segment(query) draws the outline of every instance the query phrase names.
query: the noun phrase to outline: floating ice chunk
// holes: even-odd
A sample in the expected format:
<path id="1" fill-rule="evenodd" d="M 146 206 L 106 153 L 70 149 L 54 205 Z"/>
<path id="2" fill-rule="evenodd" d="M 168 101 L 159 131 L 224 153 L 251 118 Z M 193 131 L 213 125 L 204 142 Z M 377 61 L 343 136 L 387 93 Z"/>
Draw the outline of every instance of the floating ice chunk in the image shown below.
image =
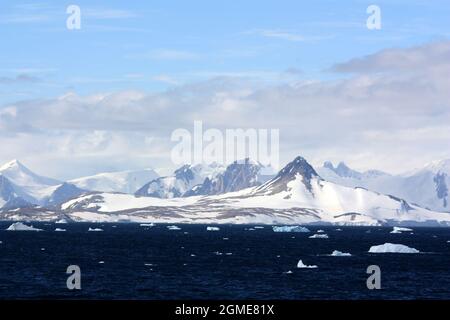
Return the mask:
<path id="1" fill-rule="evenodd" d="M 409 228 L 399 227 L 393 227 L 393 230 L 389 233 L 395 234 L 399 234 L 403 232 L 412 232 L 413 230 Z"/>
<path id="2" fill-rule="evenodd" d="M 42 248 L 39 250 L 44 251 L 45 251 L 45 248 Z"/>
<path id="3" fill-rule="evenodd" d="M 317 230 L 317 233 L 324 233 L 325 231 L 321 229 Z"/>
<path id="4" fill-rule="evenodd" d="M 102 261 L 97 262 L 100 264 L 104 264 L 106 262 Z"/>
<path id="5" fill-rule="evenodd" d="M 335 231 L 342 231 L 342 229 L 338 228 L 339 229 L 335 229 Z"/>
<path id="6" fill-rule="evenodd" d="M 91 232 L 100 232 L 105 231 L 103 229 L 99 228 L 91 228 L 89 227 L 88 231 Z"/>
<path id="7" fill-rule="evenodd" d="M 226 253 L 226 255 L 230 256 L 231 255 L 234 253 Z"/>
<path id="8" fill-rule="evenodd" d="M 224 254 L 222 253 L 217 251 L 213 253 L 216 255 L 220 255 L 219 256 Z"/>
<path id="9" fill-rule="evenodd" d="M 306 265 L 301 261 L 303 260 L 299 260 L 298 265 L 297 263 L 297 268 L 318 268 L 318 266 L 316 265 Z"/>
<path id="10" fill-rule="evenodd" d="M 205 229 L 207 229 L 207 231 L 218 231 L 221 229 L 218 227 L 209 226 Z"/>
<path id="11" fill-rule="evenodd" d="M 224 237 L 223 240 L 225 240 L 225 241 L 230 239 L 226 237 Z"/>
<path id="12" fill-rule="evenodd" d="M 399 244 L 386 243 L 382 245 L 372 246 L 371 246 L 368 252 L 371 253 L 419 253 L 420 251 L 414 248 L 409 247 L 405 245 Z"/>
<path id="13" fill-rule="evenodd" d="M 65 232 L 66 230 L 67 229 L 57 228 L 56 227 L 55 232 Z"/>
<path id="14" fill-rule="evenodd" d="M 327 239 L 330 237 L 326 234 L 315 234 L 311 236 L 308 237 L 311 239 Z"/>
<path id="15" fill-rule="evenodd" d="M 140 226 L 145 227 L 153 227 L 156 225 L 153 223 L 141 223 Z"/>
<path id="16" fill-rule="evenodd" d="M 286 272 L 284 273 L 286 274 L 290 274 L 294 273 L 290 270 Z"/>
<path id="17" fill-rule="evenodd" d="M 254 229 L 264 229 L 264 227 L 262 226 L 254 226 Z"/>
<path id="18" fill-rule="evenodd" d="M 272 228 L 274 232 L 310 232 L 310 230 L 305 227 L 299 226 L 273 226 Z"/>
<path id="19" fill-rule="evenodd" d="M 69 222 L 64 218 L 61 219 L 55 222 L 57 224 L 66 224 Z"/>
<path id="20" fill-rule="evenodd" d="M 330 256 L 353 256 L 349 253 L 344 253 L 340 251 L 336 250 L 334 250 L 331 254 Z"/>
<path id="21" fill-rule="evenodd" d="M 10 231 L 44 231 L 41 229 L 35 228 L 32 226 L 28 226 L 20 222 L 17 222 L 12 224 L 5 230 Z"/>
<path id="22" fill-rule="evenodd" d="M 171 226 L 167 226 L 167 229 L 170 230 L 180 230 L 182 229 L 177 226 L 173 225 Z"/>

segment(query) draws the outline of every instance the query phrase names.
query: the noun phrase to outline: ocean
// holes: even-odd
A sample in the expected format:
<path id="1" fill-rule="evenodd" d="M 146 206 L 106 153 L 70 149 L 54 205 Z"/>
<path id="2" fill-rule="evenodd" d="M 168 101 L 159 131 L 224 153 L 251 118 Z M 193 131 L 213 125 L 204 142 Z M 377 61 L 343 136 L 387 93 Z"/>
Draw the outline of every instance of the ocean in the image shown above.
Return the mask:
<path id="1" fill-rule="evenodd" d="M 412 233 L 391 234 L 392 227 L 358 227 L 308 226 L 310 233 L 274 233 L 271 226 L 256 228 L 252 225 L 221 225 L 219 231 L 207 231 L 206 225 L 177 225 L 182 230 L 170 230 L 163 224 L 147 227 L 132 223 L 71 223 L 67 224 L 31 223 L 34 227 L 45 230 L 41 232 L 23 231 L 4 231 L 12 222 L 0 222 L 0 299 L 141 299 L 162 300 L 185 299 L 268 299 L 308 300 L 319 299 L 450 299 L 450 229 L 415 227 Z M 387 242 L 406 245 L 421 250 L 418 254 L 385 253 L 381 254 L 368 253 L 369 247 Z M 366 273 L 368 265 L 378 265 L 381 271 L 381 290 L 369 290 L 365 282 L 370 275 Z M 68 265 L 78 265 L 81 272 L 81 290 L 68 290 L 66 283 L 69 276 L 66 272 Z M 328 235 L 329 239 L 309 239 L 320 228 Z M 307 265 L 316 265 L 318 268 L 300 269 L 296 266 L 300 259 Z M 349 257 L 329 256 L 335 250 L 351 253 Z M 103 232 L 89 232 L 88 228 L 102 228 Z M 54 232 L 55 228 L 65 228 L 67 232 Z"/>

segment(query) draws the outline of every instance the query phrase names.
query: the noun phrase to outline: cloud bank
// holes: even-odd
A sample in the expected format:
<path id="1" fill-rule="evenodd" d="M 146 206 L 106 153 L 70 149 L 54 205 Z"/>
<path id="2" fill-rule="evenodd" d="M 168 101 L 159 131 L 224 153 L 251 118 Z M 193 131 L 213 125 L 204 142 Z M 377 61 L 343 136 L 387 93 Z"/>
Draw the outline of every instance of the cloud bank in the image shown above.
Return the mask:
<path id="1" fill-rule="evenodd" d="M 241 77 L 218 77 L 202 82 L 179 86 L 163 92 L 150 94 L 138 91 L 103 93 L 81 96 L 72 92 L 52 99 L 20 101 L 0 107 L 0 143 L 2 147 L 1 162 L 17 157 L 37 170 L 59 178 L 69 178 L 98 171 L 128 168 L 170 166 L 171 132 L 179 127 L 192 130 L 193 120 L 202 120 L 206 127 L 222 129 L 231 128 L 272 128 L 280 130 L 281 163 L 285 163 L 300 153 L 317 165 L 325 160 L 343 160 L 360 169 L 376 168 L 397 172 L 413 168 L 435 159 L 450 158 L 450 72 L 450 40 L 410 48 L 386 50 L 331 66 L 332 72 L 341 75 L 341 79 L 330 81 L 300 81 L 295 83 L 263 84 Z"/>

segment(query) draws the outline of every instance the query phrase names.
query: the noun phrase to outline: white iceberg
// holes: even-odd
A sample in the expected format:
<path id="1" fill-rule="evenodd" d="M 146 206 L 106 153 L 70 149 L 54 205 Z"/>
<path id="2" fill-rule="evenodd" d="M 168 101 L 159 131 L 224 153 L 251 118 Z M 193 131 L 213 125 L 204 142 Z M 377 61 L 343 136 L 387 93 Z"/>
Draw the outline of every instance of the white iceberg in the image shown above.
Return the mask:
<path id="1" fill-rule="evenodd" d="M 103 229 L 99 228 L 89 228 L 88 231 L 91 232 L 100 232 L 105 231 Z"/>
<path id="2" fill-rule="evenodd" d="M 180 230 L 182 229 L 177 226 L 173 225 L 171 226 L 167 226 L 167 229 L 170 230 Z"/>
<path id="3" fill-rule="evenodd" d="M 371 246 L 368 252 L 371 253 L 420 253 L 420 251 L 414 248 L 409 247 L 401 244 L 386 243 L 382 245 L 372 246 Z"/>
<path id="4" fill-rule="evenodd" d="M 67 229 L 57 228 L 56 227 L 55 232 L 65 232 L 66 230 Z"/>
<path id="5" fill-rule="evenodd" d="M 297 263 L 297 268 L 318 268 L 318 266 L 316 265 L 305 265 L 302 260 L 299 260 L 298 265 Z"/>
<path id="6" fill-rule="evenodd" d="M 317 230 L 317 233 L 324 233 L 325 231 L 321 229 Z"/>
<path id="7" fill-rule="evenodd" d="M 28 226 L 20 222 L 17 222 L 12 224 L 5 230 L 10 231 L 44 231 L 41 229 L 35 228 L 32 226 Z"/>
<path id="8" fill-rule="evenodd" d="M 330 237 L 326 234 L 315 234 L 311 236 L 308 237 L 311 239 L 327 239 Z"/>
<path id="9" fill-rule="evenodd" d="M 272 228 L 274 232 L 310 232 L 310 230 L 305 227 L 300 226 L 296 225 L 298 226 L 273 226 Z"/>
<path id="10" fill-rule="evenodd" d="M 342 256 L 340 257 L 347 256 L 353 256 L 349 253 L 345 253 L 337 250 L 334 250 L 331 254 L 330 256 Z"/>
<path id="11" fill-rule="evenodd" d="M 141 223 L 140 226 L 145 227 L 153 227 L 156 225 L 153 223 Z"/>
<path id="12" fill-rule="evenodd" d="M 66 224 L 69 222 L 65 219 L 63 218 L 55 222 L 57 224 Z"/>
<path id="13" fill-rule="evenodd" d="M 395 234 L 399 234 L 403 232 L 412 232 L 413 230 L 409 228 L 399 227 L 393 227 L 393 230 L 389 233 Z"/>
<path id="14" fill-rule="evenodd" d="M 218 231 L 221 229 L 218 227 L 209 226 L 205 229 L 207 229 L 207 231 Z"/>

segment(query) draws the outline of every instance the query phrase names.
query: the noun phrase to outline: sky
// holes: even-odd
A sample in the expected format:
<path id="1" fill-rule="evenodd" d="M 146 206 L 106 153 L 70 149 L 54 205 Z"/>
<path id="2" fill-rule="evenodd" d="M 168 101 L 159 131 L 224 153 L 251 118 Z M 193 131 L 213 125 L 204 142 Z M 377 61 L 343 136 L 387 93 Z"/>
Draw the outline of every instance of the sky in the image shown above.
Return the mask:
<path id="1" fill-rule="evenodd" d="M 284 164 L 300 154 L 316 166 L 327 160 L 341 161 L 358 170 L 377 169 L 398 173 L 422 166 L 431 161 L 450 157 L 450 3 L 446 1 L 402 0 L 380 1 L 253 1 L 231 2 L 203 1 L 14 1 L 2 0 L 0 6 L 0 146 L 0 163 L 16 158 L 36 172 L 61 179 L 68 179 L 100 172 L 153 167 L 164 173 L 175 168 L 170 155 L 174 144 L 169 137 L 176 128 L 192 129 L 195 120 L 202 120 L 205 127 L 223 130 L 230 128 L 280 129 L 280 163 Z M 369 30 L 366 25 L 368 5 L 376 4 L 381 9 L 381 30 Z M 69 30 L 66 25 L 68 5 L 77 5 L 81 11 L 81 29 Z"/>

